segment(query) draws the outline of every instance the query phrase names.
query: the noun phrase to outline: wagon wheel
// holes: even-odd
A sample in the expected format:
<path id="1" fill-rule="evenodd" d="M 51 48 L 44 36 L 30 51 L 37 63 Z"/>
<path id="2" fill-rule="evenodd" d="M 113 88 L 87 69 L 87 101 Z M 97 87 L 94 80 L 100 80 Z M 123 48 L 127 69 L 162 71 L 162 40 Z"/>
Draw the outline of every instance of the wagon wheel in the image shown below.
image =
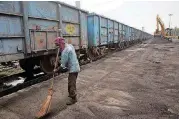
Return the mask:
<path id="1" fill-rule="evenodd" d="M 100 52 L 101 56 L 104 56 L 104 48 L 101 48 Z"/>
<path id="2" fill-rule="evenodd" d="M 120 45 L 123 43 L 119 42 L 118 45 L 119 50 L 122 50 L 122 46 Z"/>
<path id="3" fill-rule="evenodd" d="M 101 52 L 102 57 L 106 55 L 106 48 L 104 47 L 102 47 Z"/>
<path id="4" fill-rule="evenodd" d="M 94 61 L 95 58 L 94 57 L 90 48 L 87 52 L 88 56 L 91 61 Z"/>
<path id="5" fill-rule="evenodd" d="M 56 56 L 55 55 L 51 55 L 49 56 L 45 56 L 41 57 L 40 62 L 40 67 L 42 71 L 48 74 L 49 74 L 53 73 L 54 67 Z M 60 59 L 58 62 L 58 66 L 57 67 L 59 66 L 60 62 L 59 63 Z"/>

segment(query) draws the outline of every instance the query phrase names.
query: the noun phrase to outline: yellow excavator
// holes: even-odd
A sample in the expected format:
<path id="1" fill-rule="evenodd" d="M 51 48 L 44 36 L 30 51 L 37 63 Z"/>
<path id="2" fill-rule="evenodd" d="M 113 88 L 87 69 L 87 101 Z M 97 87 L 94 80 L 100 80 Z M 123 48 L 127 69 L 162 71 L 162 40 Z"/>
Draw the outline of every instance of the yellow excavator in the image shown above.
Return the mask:
<path id="1" fill-rule="evenodd" d="M 166 29 L 165 30 L 165 26 L 163 22 L 159 16 L 160 15 L 157 15 L 156 19 L 157 25 L 156 23 L 157 26 L 156 31 L 154 33 L 154 37 L 160 37 L 168 40 L 175 39 L 179 39 L 179 37 L 178 36 L 174 36 L 171 34 L 171 30 L 173 30 L 168 28 Z M 159 30 L 159 29 L 159 24 L 161 28 L 161 30 Z"/>

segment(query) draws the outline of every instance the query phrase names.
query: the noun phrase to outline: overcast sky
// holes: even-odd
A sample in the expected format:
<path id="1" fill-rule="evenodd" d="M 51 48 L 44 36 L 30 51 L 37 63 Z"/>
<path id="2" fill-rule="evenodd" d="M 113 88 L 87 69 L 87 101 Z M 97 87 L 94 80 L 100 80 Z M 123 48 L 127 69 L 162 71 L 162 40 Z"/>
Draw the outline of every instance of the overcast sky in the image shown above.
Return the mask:
<path id="1" fill-rule="evenodd" d="M 100 14 L 131 26 L 135 27 L 141 30 L 143 25 L 146 31 L 153 34 L 153 33 L 156 28 L 156 15 L 159 14 L 165 25 L 165 27 L 168 27 L 169 25 L 169 18 L 168 14 L 170 13 L 174 14 L 173 15 L 171 19 L 172 23 L 171 24 L 172 27 L 177 26 L 179 27 L 179 2 L 171 1 L 156 1 L 158 2 L 152 1 L 135 1 L 117 0 L 80 0 L 81 2 L 81 8 L 89 11 L 90 12 L 94 12 Z M 76 0 L 59 0 L 69 4 L 74 5 Z"/>

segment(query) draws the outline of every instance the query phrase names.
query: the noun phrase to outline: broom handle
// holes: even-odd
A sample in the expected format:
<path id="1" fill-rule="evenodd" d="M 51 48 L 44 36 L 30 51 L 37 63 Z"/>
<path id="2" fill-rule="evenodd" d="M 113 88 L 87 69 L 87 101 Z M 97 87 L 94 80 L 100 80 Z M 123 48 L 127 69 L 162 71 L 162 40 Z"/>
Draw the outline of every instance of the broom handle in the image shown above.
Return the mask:
<path id="1" fill-rule="evenodd" d="M 56 55 L 56 58 L 55 65 L 54 69 L 56 69 L 58 61 L 60 49 L 59 47 Z M 53 70 L 53 77 L 51 83 L 51 89 L 53 89 L 54 83 L 55 72 Z M 62 29 L 59 29 L 59 34 L 61 38 L 62 36 Z"/>
<path id="2" fill-rule="evenodd" d="M 56 55 L 55 65 L 54 70 L 56 69 L 58 61 L 60 49 L 59 47 Z M 53 89 L 54 82 L 55 72 L 53 70 L 53 77 L 51 81 L 51 89 Z"/>

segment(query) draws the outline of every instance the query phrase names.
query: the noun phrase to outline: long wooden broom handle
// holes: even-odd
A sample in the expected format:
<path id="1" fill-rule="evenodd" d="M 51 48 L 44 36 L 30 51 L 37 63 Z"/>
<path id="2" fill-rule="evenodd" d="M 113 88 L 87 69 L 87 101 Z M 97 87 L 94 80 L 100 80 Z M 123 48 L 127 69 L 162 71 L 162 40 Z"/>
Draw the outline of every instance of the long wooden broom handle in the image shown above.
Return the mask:
<path id="1" fill-rule="evenodd" d="M 54 70 L 56 69 L 59 58 L 59 55 L 60 49 L 59 47 L 56 55 L 55 65 Z M 51 89 L 53 89 L 54 83 L 55 72 L 53 70 L 53 77 L 51 83 Z M 62 29 L 59 29 L 59 34 L 61 38 L 62 36 Z"/>
<path id="2" fill-rule="evenodd" d="M 60 47 L 59 49 L 58 47 L 58 51 L 57 51 L 55 63 L 54 70 L 56 69 L 59 58 Z M 55 72 L 53 70 L 53 77 L 51 81 L 51 89 L 53 89 L 54 82 Z"/>

